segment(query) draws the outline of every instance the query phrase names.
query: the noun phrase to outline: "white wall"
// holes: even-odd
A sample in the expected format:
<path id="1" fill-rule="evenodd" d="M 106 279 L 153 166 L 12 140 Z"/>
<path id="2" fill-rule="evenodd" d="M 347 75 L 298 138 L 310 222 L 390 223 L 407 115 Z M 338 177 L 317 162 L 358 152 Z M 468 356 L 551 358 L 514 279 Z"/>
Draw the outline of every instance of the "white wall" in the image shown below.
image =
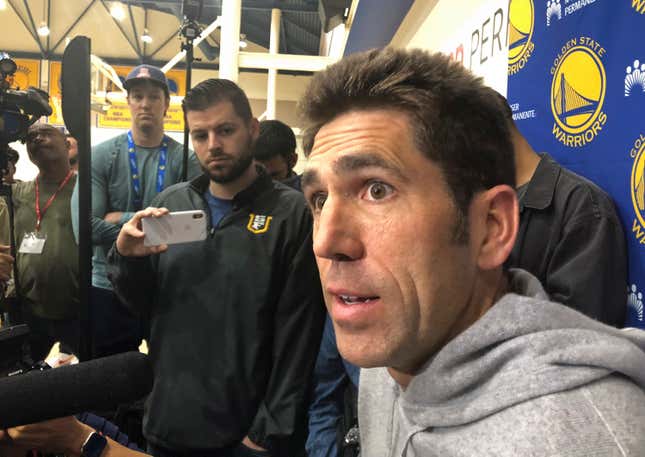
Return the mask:
<path id="1" fill-rule="evenodd" d="M 483 77 L 486 83 L 501 93 L 506 95 L 508 47 L 507 42 L 508 0 L 416 0 L 390 44 L 397 47 L 418 47 L 450 54 L 475 73 Z"/>

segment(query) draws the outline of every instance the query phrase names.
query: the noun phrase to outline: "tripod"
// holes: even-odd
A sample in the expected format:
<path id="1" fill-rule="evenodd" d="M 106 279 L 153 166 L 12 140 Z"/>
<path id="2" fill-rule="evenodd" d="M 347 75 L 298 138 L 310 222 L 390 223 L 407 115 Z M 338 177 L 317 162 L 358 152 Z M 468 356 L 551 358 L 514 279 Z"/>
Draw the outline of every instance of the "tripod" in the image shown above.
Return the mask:
<path id="1" fill-rule="evenodd" d="M 186 93 L 190 90 L 191 86 L 192 70 L 192 65 L 194 60 L 194 49 L 193 42 L 200 32 L 200 27 L 195 21 L 186 17 L 182 25 L 180 32 L 183 39 L 181 49 L 186 52 Z M 188 163 L 189 139 L 189 131 L 185 117 L 184 118 L 184 128 L 183 151 L 183 162 L 182 181 L 187 181 Z"/>

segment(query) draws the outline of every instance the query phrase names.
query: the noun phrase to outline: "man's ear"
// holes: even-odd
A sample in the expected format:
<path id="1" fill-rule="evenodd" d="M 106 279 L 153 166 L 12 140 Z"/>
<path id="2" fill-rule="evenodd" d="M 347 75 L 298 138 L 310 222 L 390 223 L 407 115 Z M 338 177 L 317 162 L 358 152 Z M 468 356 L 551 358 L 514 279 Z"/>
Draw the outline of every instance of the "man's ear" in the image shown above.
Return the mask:
<path id="1" fill-rule="evenodd" d="M 259 122 L 257 118 L 254 117 L 250 119 L 249 126 L 249 130 L 251 134 L 252 138 L 254 142 L 258 139 L 259 135 Z"/>
<path id="2" fill-rule="evenodd" d="M 515 190 L 507 185 L 499 185 L 488 190 L 478 197 L 478 204 L 481 216 L 485 223 L 482 227 L 483 235 L 477 259 L 478 265 L 482 270 L 491 270 L 502 266 L 513 249 L 519 224 L 519 210 L 517 196 Z"/>
<path id="3" fill-rule="evenodd" d="M 169 109 L 170 101 L 170 96 L 166 96 L 168 97 L 165 97 L 165 104 L 164 115 L 164 119 L 167 115 L 168 109 Z"/>
<path id="4" fill-rule="evenodd" d="M 288 162 L 289 168 L 290 170 L 294 168 L 297 163 L 298 159 L 298 156 L 296 152 L 294 151 L 290 156 Z"/>

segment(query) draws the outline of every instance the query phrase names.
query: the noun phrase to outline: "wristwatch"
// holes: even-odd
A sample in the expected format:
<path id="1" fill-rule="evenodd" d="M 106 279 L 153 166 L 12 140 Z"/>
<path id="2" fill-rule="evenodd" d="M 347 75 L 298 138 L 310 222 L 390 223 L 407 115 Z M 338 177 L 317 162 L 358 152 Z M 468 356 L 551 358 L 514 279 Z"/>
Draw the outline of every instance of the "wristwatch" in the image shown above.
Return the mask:
<path id="1" fill-rule="evenodd" d="M 107 445 L 107 439 L 103 436 L 96 432 L 92 432 L 88 437 L 84 443 L 81 448 L 81 457 L 100 457 L 103 451 Z"/>

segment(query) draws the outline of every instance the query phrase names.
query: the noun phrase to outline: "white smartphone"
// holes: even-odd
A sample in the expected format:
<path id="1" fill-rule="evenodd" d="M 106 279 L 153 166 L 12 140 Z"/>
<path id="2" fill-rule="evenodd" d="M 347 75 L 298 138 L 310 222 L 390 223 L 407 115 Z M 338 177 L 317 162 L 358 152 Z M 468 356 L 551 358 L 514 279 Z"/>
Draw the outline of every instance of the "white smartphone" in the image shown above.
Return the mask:
<path id="1" fill-rule="evenodd" d="M 207 236 L 207 214 L 202 210 L 191 210 L 187 211 L 172 212 L 164 216 L 158 218 L 148 217 L 142 219 L 142 227 L 144 234 L 144 246 L 153 246 L 163 244 L 173 244 L 204 240 Z"/>

